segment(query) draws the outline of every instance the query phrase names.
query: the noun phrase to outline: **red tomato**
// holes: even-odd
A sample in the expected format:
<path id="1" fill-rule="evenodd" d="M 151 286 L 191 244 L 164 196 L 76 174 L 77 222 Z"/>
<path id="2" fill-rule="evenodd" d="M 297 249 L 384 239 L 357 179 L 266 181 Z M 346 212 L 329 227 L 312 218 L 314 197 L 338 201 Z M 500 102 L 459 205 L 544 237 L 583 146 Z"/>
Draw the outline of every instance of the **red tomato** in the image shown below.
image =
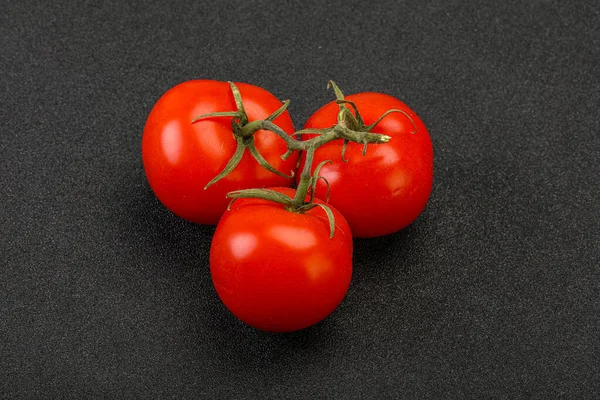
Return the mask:
<path id="1" fill-rule="evenodd" d="M 193 119 L 201 115 L 214 112 L 237 111 L 235 101 L 228 83 L 210 80 L 192 80 L 180 84 L 172 88 L 161 97 L 153 108 L 146 122 L 142 140 L 142 155 L 144 167 L 149 184 L 160 201 L 178 216 L 200 224 L 216 224 L 229 203 L 226 193 L 239 189 L 278 186 L 291 186 L 294 179 L 286 179 L 266 170 L 246 151 L 239 165 L 227 176 L 205 190 L 205 185 L 222 171 L 236 150 L 237 144 L 232 132 L 231 117 L 216 117 L 191 123 Z M 282 102 L 262 88 L 248 84 L 237 83 L 243 100 L 245 110 L 250 121 L 264 119 L 281 106 Z M 273 133 L 259 130 L 254 136 L 256 148 L 273 167 L 288 175 L 295 169 L 297 158 L 291 157 L 284 162 L 280 157 L 287 149 L 284 142 Z M 295 129 L 287 111 L 273 121 L 289 134 Z"/>
<path id="2" fill-rule="evenodd" d="M 331 239 L 328 218 L 322 208 L 316 207 L 304 213 L 289 212 L 282 205 L 264 200 L 254 199 L 241 199 L 234 202 L 230 211 L 225 212 L 216 229 L 210 249 L 210 268 L 215 289 L 226 307 L 241 320 L 258 329 L 275 332 L 287 332 L 306 328 L 325 318 L 339 305 L 348 290 L 352 272 L 352 238 L 349 226 L 343 216 L 332 208 L 335 219 L 335 232 Z M 293 197 L 294 190 L 287 188 L 274 188 L 280 192 Z"/>
<path id="3" fill-rule="evenodd" d="M 318 165 L 321 161 L 332 160 L 332 164 L 325 164 L 320 173 L 329 183 L 331 189 L 329 203 L 345 216 L 355 237 L 374 237 L 393 233 L 411 224 L 424 210 L 432 188 L 433 174 L 433 149 L 427 129 L 421 120 L 406 104 L 391 96 L 379 93 L 361 93 L 347 96 L 345 100 L 354 101 L 367 127 L 373 123 L 386 111 L 392 109 L 400 109 L 409 114 L 416 126 L 416 133 L 409 118 L 400 113 L 392 113 L 385 117 L 371 132 L 384 134 L 392 137 L 389 143 L 369 145 L 366 156 L 362 156 L 363 144 L 348 143 L 345 155 L 348 162 L 343 162 L 341 157 L 343 140 L 336 140 L 316 149 L 314 165 Z M 335 102 L 331 102 L 315 112 L 305 124 L 305 128 L 326 128 L 336 124 L 339 107 Z M 325 200 L 327 193 L 327 184 L 320 178 L 315 195 Z"/>

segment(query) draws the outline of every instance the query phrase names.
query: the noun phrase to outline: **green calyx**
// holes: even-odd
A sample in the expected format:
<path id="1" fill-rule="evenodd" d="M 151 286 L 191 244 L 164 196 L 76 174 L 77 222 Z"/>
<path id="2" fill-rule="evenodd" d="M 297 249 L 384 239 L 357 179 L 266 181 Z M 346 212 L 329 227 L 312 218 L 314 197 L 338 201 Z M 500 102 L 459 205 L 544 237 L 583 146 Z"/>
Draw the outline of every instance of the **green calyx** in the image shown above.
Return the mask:
<path id="1" fill-rule="evenodd" d="M 319 179 L 323 179 L 329 187 L 329 184 L 325 178 L 318 175 L 323 165 L 327 163 L 331 163 L 330 159 L 319 164 L 315 170 L 314 175 L 310 177 L 308 183 L 311 189 L 311 193 L 309 201 L 305 201 L 306 196 L 306 192 L 300 203 L 298 200 L 298 193 L 301 188 L 297 189 L 296 194 L 293 198 L 279 192 L 269 189 L 248 189 L 229 192 L 226 197 L 233 199 L 228 205 L 228 210 L 237 199 L 250 198 L 257 198 L 283 205 L 286 210 L 291 212 L 304 213 L 318 206 L 323 209 L 328 219 L 330 235 L 330 238 L 333 238 L 335 227 L 335 218 L 331 209 L 328 205 L 314 202 L 314 195 L 316 188 L 316 184 Z"/>
<path id="2" fill-rule="evenodd" d="M 270 164 L 260 153 L 256 147 L 254 141 L 254 134 L 259 130 L 263 129 L 262 124 L 266 121 L 271 122 L 285 112 L 290 103 L 289 100 L 284 101 L 281 107 L 275 111 L 264 120 L 250 121 L 245 111 L 241 95 L 236 85 L 232 82 L 228 82 L 230 86 L 236 105 L 237 111 L 216 112 L 205 114 L 197 117 L 191 121 L 192 124 L 198 121 L 211 118 L 221 118 L 226 117 L 231 118 L 232 131 L 237 143 L 236 151 L 222 171 L 205 186 L 205 190 L 209 187 L 225 177 L 237 167 L 247 149 L 255 160 L 264 168 L 273 173 L 290 180 L 294 175 L 293 171 L 288 175 L 278 170 Z"/>
<path id="3" fill-rule="evenodd" d="M 368 140 L 359 141 L 353 140 L 353 133 L 358 132 L 369 133 L 387 116 L 392 113 L 400 113 L 406 116 L 412 124 L 414 129 L 411 133 L 415 133 L 417 129 L 416 124 L 409 114 L 402 110 L 398 109 L 391 109 L 382 114 L 375 122 L 369 125 L 365 125 L 358 108 L 354 102 L 347 100 L 338 86 L 332 81 L 328 81 L 328 88 L 332 87 L 336 97 L 336 102 L 339 106 L 338 119 L 338 123 L 332 129 L 339 129 L 339 134 L 344 140 L 341 157 L 344 162 L 348 161 L 345 157 L 347 145 L 350 141 L 364 144 L 362 155 L 366 155 L 368 144 L 373 143 L 381 143 L 381 141 L 376 141 L 372 142 Z"/>

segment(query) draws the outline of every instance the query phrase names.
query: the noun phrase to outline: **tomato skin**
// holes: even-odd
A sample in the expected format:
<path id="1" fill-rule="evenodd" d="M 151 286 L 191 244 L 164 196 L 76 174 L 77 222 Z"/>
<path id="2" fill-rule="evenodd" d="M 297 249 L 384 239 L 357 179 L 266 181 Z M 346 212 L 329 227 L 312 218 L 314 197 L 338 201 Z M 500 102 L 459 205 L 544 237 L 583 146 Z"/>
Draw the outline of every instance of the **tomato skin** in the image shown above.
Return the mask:
<path id="1" fill-rule="evenodd" d="M 221 172 L 235 151 L 237 144 L 232 132 L 231 117 L 212 118 L 191 123 L 194 118 L 207 113 L 237 110 L 229 83 L 211 80 L 192 80 L 178 84 L 166 92 L 153 107 L 146 122 L 142 139 L 142 159 L 148 181 L 157 198 L 175 214 L 190 221 L 202 224 L 216 224 L 229 203 L 226 193 L 238 189 L 278 186 L 292 186 L 294 180 L 278 176 L 266 170 L 246 151 L 239 165 L 226 177 L 205 190 L 205 185 Z M 264 119 L 281 106 L 282 102 L 260 87 L 243 83 L 235 83 L 240 91 L 249 121 Z M 272 166 L 288 175 L 295 167 L 297 158 L 292 157 L 284 162 L 280 157 L 287 149 L 284 142 L 273 133 L 259 130 L 254 136 L 257 149 Z M 289 134 L 295 130 L 287 111 L 273 121 Z"/>
<path id="2" fill-rule="evenodd" d="M 342 140 L 336 140 L 317 149 L 313 166 L 325 160 L 332 160 L 331 164 L 324 165 L 320 173 L 329 183 L 331 188 L 329 202 L 345 216 L 355 237 L 375 237 L 397 232 L 412 223 L 424 211 L 432 189 L 433 175 L 433 149 L 429 134 L 423 122 L 406 104 L 391 96 L 380 93 L 367 92 L 346 96 L 346 100 L 354 101 L 367 126 L 373 123 L 387 110 L 398 109 L 405 111 L 413 120 L 417 129 L 413 135 L 414 127 L 408 118 L 400 113 L 392 113 L 385 117 L 371 132 L 384 134 L 393 137 L 389 143 L 369 145 L 366 156 L 362 156 L 363 144 L 349 143 L 345 155 L 347 162 L 341 160 Z M 315 112 L 305 124 L 305 128 L 325 128 L 336 124 L 339 107 L 335 102 L 331 102 Z M 318 183 L 316 196 L 325 200 L 328 188 L 321 178 Z"/>
<path id="3" fill-rule="evenodd" d="M 302 214 L 288 211 L 280 204 L 258 199 L 240 199 L 233 203 L 230 211 L 225 212 L 216 229 L 210 249 L 210 269 L 215 289 L 225 306 L 242 321 L 258 329 L 274 332 L 287 332 L 302 329 L 321 321 L 339 305 L 348 290 L 352 273 L 352 254 L 353 246 L 350 228 L 342 215 L 332 207 L 336 224 L 333 238 L 330 238 L 329 222 L 324 211 L 318 206 Z M 287 188 L 273 188 L 280 192 L 293 197 L 294 190 Z"/>

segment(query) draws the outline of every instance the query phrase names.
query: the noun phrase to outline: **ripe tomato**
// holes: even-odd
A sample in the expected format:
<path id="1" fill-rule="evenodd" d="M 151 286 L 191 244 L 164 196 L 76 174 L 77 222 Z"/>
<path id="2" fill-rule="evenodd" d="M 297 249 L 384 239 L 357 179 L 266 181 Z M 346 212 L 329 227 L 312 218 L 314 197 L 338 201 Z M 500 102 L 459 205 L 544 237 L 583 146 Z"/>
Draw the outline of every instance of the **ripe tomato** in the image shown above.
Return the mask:
<path id="1" fill-rule="evenodd" d="M 216 229 L 210 249 L 210 268 L 215 289 L 226 307 L 241 320 L 258 329 L 276 332 L 287 332 L 306 328 L 325 318 L 339 305 L 348 290 L 352 272 L 352 236 L 347 222 L 339 212 L 331 207 L 335 220 L 334 236 L 330 238 L 329 222 L 323 208 L 317 207 L 303 213 L 287 211 L 283 205 L 259 199 L 240 199 L 232 204 L 231 210 L 225 212 Z M 289 188 L 274 188 L 279 192 L 293 197 L 294 190 Z"/>
<path id="2" fill-rule="evenodd" d="M 374 237 L 393 233 L 409 225 L 421 214 L 425 207 L 432 189 L 433 173 L 433 153 L 432 144 L 427 130 L 423 122 L 406 104 L 391 96 L 385 94 L 368 92 L 345 96 L 346 100 L 354 102 L 367 126 L 373 123 L 387 110 L 398 109 L 408 113 L 416 126 L 416 130 L 408 117 L 400 113 L 390 113 L 370 131 L 393 137 L 389 143 L 369 145 L 366 156 L 362 155 L 363 145 L 356 143 L 349 143 L 345 153 L 346 163 L 341 159 L 343 140 L 330 142 L 315 151 L 314 166 L 325 160 L 332 160 L 332 163 L 324 165 L 320 173 L 330 184 L 330 194 L 329 203 L 345 216 L 355 237 Z M 316 111 L 305 124 L 305 128 L 326 128 L 336 124 L 339 107 L 334 101 Z M 315 195 L 325 200 L 327 193 L 327 184 L 320 178 Z"/>
<path id="3" fill-rule="evenodd" d="M 266 170 L 246 151 L 240 163 L 230 174 L 205 190 L 205 185 L 222 171 L 236 150 L 237 142 L 232 132 L 231 117 L 215 117 L 191 123 L 194 118 L 204 114 L 237 110 L 231 88 L 227 82 L 208 80 L 193 80 L 179 84 L 168 91 L 160 98 L 151 111 L 145 126 L 142 141 L 142 159 L 148 182 L 159 200 L 176 215 L 194 222 L 204 224 L 216 224 L 229 203 L 226 193 L 238 189 L 278 186 L 291 186 L 294 179 L 287 179 Z M 264 119 L 283 104 L 265 89 L 249 84 L 237 83 L 249 121 Z M 284 142 L 273 133 L 260 130 L 254 136 L 256 148 L 273 167 L 286 174 L 295 169 L 297 158 L 291 157 L 284 162 L 280 157 L 287 150 Z M 287 111 L 273 121 L 289 134 L 295 129 Z"/>

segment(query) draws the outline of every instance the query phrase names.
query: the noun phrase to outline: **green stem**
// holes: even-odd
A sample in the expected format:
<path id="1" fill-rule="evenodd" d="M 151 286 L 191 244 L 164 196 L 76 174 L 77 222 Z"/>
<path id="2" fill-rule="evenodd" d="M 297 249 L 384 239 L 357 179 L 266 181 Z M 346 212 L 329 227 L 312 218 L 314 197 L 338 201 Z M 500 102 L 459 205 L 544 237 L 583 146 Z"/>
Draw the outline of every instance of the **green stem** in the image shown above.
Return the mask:
<path id="1" fill-rule="evenodd" d="M 261 122 L 261 129 L 267 130 L 272 132 L 276 134 L 285 141 L 288 148 L 288 150 L 304 150 L 303 142 L 295 139 L 290 135 L 289 135 L 278 126 L 271 121 L 267 119 L 259 122 Z"/>
<path id="2" fill-rule="evenodd" d="M 259 120 L 257 121 L 253 121 L 246 124 L 238 128 L 238 134 L 244 138 L 249 138 L 253 136 L 257 131 L 261 129 L 261 122 L 263 122 Z"/>
<path id="3" fill-rule="evenodd" d="M 304 141 L 296 140 L 270 121 L 261 121 L 261 128 L 272 132 L 276 134 L 284 140 L 288 146 L 288 150 L 297 150 L 295 151 L 307 150 L 311 147 L 317 148 L 327 143 L 340 138 L 359 143 L 386 143 L 392 138 L 389 136 L 375 133 L 353 130 L 337 125 L 327 129 L 321 129 L 317 130 L 320 135 L 311 139 Z M 310 134 L 315 132 L 310 128 L 296 132 L 296 134 Z"/>
<path id="4" fill-rule="evenodd" d="M 305 204 L 305 200 L 309 190 L 311 186 L 312 180 L 311 170 L 315 152 L 316 147 L 310 146 L 306 151 L 305 165 L 301 174 L 300 180 L 297 186 L 296 192 L 293 201 L 293 205 L 296 209 L 300 207 Z"/>
<path id="5" fill-rule="evenodd" d="M 336 125 L 331 128 L 323 130 L 317 130 L 320 135 L 305 141 L 301 141 L 295 139 L 269 120 L 261 120 L 261 128 L 273 132 L 283 139 L 287 143 L 288 151 L 281 157 L 288 157 L 292 151 L 304 151 L 306 154 L 304 167 L 300 177 L 293 202 L 293 208 L 297 209 L 305 205 L 305 200 L 313 180 L 319 178 L 312 176 L 311 171 L 316 149 L 331 141 L 342 138 L 345 141 L 350 141 L 366 145 L 370 143 L 387 143 L 392 137 L 369 132 L 352 130 L 344 126 Z M 305 134 L 315 133 L 313 130 L 307 129 L 296 132 L 298 134 Z"/>
<path id="6" fill-rule="evenodd" d="M 246 148 L 257 161 L 261 165 L 271 172 L 286 177 L 287 176 L 269 165 L 255 147 L 253 141 L 253 135 L 259 130 L 266 130 L 274 133 L 284 140 L 287 146 L 287 151 L 280 157 L 285 160 L 295 152 L 305 152 L 304 166 L 293 199 L 277 192 L 266 189 L 248 189 L 228 193 L 227 197 L 232 198 L 232 202 L 239 198 L 259 198 L 279 203 L 285 206 L 288 210 L 302 213 L 318 206 L 324 209 L 329 221 L 330 231 L 330 237 L 333 237 L 335 222 L 332 210 L 327 205 L 313 202 L 317 179 L 324 179 L 328 187 L 329 198 L 329 182 L 323 177 L 319 177 L 319 172 L 323 165 L 331 160 L 322 162 L 315 170 L 313 177 L 312 168 L 316 150 L 327 143 L 342 138 L 343 144 L 341 153 L 342 161 L 347 162 L 345 155 L 346 149 L 349 142 L 363 144 L 363 155 L 366 154 L 368 144 L 386 143 L 391 140 L 390 136 L 370 132 L 381 120 L 391 113 L 396 112 L 406 115 L 410 120 L 416 132 L 416 125 L 410 116 L 405 111 L 393 109 L 386 112 L 371 125 L 366 126 L 355 103 L 345 100 L 343 93 L 334 82 L 330 81 L 327 87 L 333 87 L 339 107 L 337 123 L 331 127 L 323 129 L 306 129 L 298 131 L 290 135 L 272 121 L 278 117 L 286 110 L 289 104 L 287 99 L 281 107 L 264 120 L 249 122 L 243 106 L 241 95 L 234 83 L 230 84 L 237 108 L 237 112 L 219 112 L 198 117 L 194 121 L 209 117 L 233 117 L 232 124 L 238 145 L 236 153 L 222 173 L 210 182 L 208 186 L 222 178 L 237 166 Z M 311 134 L 316 136 L 308 140 L 295 140 L 295 136 L 301 134 Z M 306 200 L 309 190 L 312 190 L 310 200 Z"/>

